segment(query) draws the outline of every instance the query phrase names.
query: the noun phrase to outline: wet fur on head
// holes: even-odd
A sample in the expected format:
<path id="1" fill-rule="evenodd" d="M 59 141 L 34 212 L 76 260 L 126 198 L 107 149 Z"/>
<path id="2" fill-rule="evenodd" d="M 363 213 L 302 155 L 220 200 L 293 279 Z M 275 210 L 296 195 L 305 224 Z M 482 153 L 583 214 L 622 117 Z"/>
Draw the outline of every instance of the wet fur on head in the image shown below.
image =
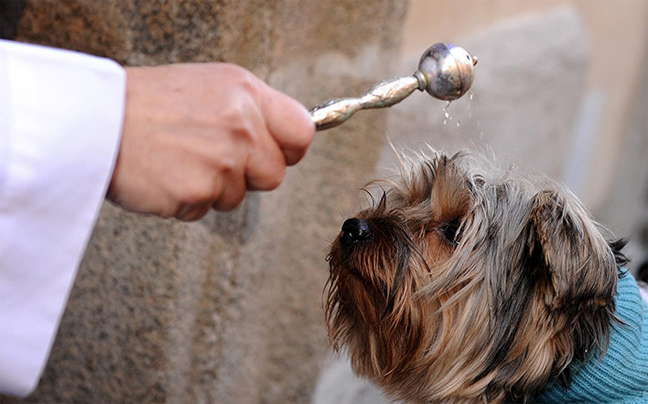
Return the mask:
<path id="1" fill-rule="evenodd" d="M 614 297 L 621 260 L 620 243 L 607 243 L 602 231 L 572 194 L 550 181 L 500 171 L 464 152 L 449 156 L 431 150 L 429 155 L 403 157 L 400 175 L 370 184 L 381 192 L 372 206 L 356 215 L 370 230 L 370 236 L 354 242 L 341 242 L 345 232 L 332 244 L 329 255 L 330 277 L 325 293 L 325 315 L 329 336 L 335 349 L 348 352 L 354 371 L 375 381 L 393 397 L 413 403 L 456 403 L 528 401 L 542 393 L 548 382 L 555 381 L 567 386 L 570 379 L 569 364 L 582 361 L 606 350 L 610 328 L 615 319 Z"/>

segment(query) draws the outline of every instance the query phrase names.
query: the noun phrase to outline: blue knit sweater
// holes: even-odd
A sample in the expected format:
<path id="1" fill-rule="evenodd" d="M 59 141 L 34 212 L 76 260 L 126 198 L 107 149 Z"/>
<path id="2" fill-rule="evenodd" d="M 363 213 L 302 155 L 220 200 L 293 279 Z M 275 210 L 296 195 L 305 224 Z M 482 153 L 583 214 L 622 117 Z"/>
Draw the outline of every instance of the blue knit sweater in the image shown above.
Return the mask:
<path id="1" fill-rule="evenodd" d="M 574 373 L 571 386 L 566 391 L 557 385 L 550 387 L 537 402 L 544 403 L 583 403 L 648 404 L 648 305 L 642 298 L 635 280 L 629 272 L 624 271 L 617 285 L 616 304 L 617 315 L 625 325 L 615 325 L 611 330 L 609 347 L 604 357 L 599 361 L 595 358 Z"/>

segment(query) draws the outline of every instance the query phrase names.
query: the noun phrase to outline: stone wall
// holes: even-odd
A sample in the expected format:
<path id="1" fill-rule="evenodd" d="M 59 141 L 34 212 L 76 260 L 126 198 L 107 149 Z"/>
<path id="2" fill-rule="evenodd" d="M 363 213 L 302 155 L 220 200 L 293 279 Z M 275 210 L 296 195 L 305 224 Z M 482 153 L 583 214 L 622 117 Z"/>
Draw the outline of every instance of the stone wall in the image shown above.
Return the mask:
<path id="1" fill-rule="evenodd" d="M 314 144 L 304 161 L 289 171 L 285 182 L 275 193 L 251 193 L 240 208 L 230 213 L 211 213 L 202 221 L 190 224 L 128 214 L 109 204 L 104 206 L 81 267 L 39 390 L 25 401 L 0 396 L 1 403 L 308 403 L 327 350 L 321 306 L 322 292 L 327 277 L 326 250 L 344 217 L 359 205 L 357 189 L 371 177 L 384 142 L 386 114 L 365 111 L 341 127 L 317 134 Z M 20 28 L 19 40 L 56 46 L 113 58 L 126 65 L 152 65 L 171 62 L 225 61 L 240 64 L 310 107 L 330 97 L 358 94 L 375 81 L 391 76 L 407 2 L 399 0 L 356 1 L 352 0 L 283 1 L 189 0 L 71 0 L 60 2 L 33 0 L 28 2 Z"/>

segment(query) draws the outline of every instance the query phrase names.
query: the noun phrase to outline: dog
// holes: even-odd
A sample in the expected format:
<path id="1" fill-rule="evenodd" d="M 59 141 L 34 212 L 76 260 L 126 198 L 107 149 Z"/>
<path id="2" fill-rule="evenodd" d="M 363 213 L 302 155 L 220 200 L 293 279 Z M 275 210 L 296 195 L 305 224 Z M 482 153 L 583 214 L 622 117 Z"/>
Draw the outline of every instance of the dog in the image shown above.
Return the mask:
<path id="1" fill-rule="evenodd" d="M 638 371 L 638 392 L 630 392 L 648 403 L 648 355 L 640 352 L 648 350 L 648 306 L 639 298 L 635 281 L 623 268 L 627 261 L 621 251 L 624 241 L 611 241 L 606 231 L 595 222 L 577 198 L 561 185 L 540 176 L 520 175 L 514 170 L 499 170 L 477 155 L 464 152 L 448 155 L 431 149 L 427 154 L 399 155 L 402 164 L 397 176 L 374 181 L 365 188 L 371 200 L 370 207 L 345 221 L 327 256 L 331 273 L 325 289 L 324 308 L 327 331 L 334 350 L 347 352 L 354 372 L 375 382 L 392 398 L 415 404 L 452 403 L 568 402 L 571 394 L 589 394 L 606 402 L 605 394 L 627 394 L 596 390 L 602 386 L 588 388 L 589 367 L 594 375 L 613 359 L 610 347 L 627 326 L 642 346 L 630 348 L 629 356 L 639 356 L 639 367 L 619 370 L 618 379 L 626 380 L 625 372 Z M 618 292 L 629 288 L 633 297 L 631 314 L 620 313 Z"/>

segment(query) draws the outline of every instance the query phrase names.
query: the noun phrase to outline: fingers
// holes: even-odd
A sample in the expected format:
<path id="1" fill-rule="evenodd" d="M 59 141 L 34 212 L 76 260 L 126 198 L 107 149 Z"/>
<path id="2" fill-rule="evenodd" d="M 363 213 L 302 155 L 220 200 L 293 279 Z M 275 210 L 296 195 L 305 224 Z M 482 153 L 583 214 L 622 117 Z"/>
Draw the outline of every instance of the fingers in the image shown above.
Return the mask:
<path id="1" fill-rule="evenodd" d="M 230 158 L 226 157 L 208 167 L 192 170 L 194 174 L 192 179 L 184 179 L 185 183 L 182 188 L 173 190 L 172 200 L 176 201 L 174 217 L 181 220 L 188 221 L 198 220 L 204 216 L 212 209 L 223 211 L 231 211 L 241 204 L 247 192 L 245 177 L 242 165 L 237 163 L 237 158 Z"/>
<path id="2" fill-rule="evenodd" d="M 252 152 L 257 155 L 252 155 L 246 167 L 245 178 L 247 189 L 253 191 L 269 191 L 275 189 L 280 185 L 284 178 L 286 170 L 286 163 L 284 154 L 273 141 L 264 147 L 261 147 Z"/>
<path id="3" fill-rule="evenodd" d="M 244 75 L 241 79 L 241 87 L 250 93 L 250 98 L 245 101 L 239 112 L 244 118 L 239 121 L 248 123 L 242 131 L 249 140 L 249 155 L 245 171 L 248 190 L 271 190 L 277 188 L 284 178 L 287 166 L 296 164 L 303 157 L 312 141 L 314 130 L 314 125 L 307 110 L 298 102 L 287 95 L 269 86 L 251 73 L 243 69 Z"/>
<path id="4" fill-rule="evenodd" d="M 247 191 L 247 185 L 243 171 L 233 170 L 228 170 L 221 173 L 217 180 L 222 182 L 215 185 L 215 194 L 211 201 L 211 206 L 215 209 L 221 211 L 231 211 L 240 205 L 244 199 Z"/>
<path id="5" fill-rule="evenodd" d="M 267 128 L 266 118 L 257 102 L 258 97 L 255 94 L 254 104 L 246 105 L 241 113 L 247 116 L 242 120 L 248 123 L 244 137 L 249 139 L 246 145 L 248 154 L 245 164 L 245 180 L 247 189 L 254 191 L 268 191 L 277 188 L 283 180 L 286 169 L 286 158 L 284 153 Z"/>
<path id="6" fill-rule="evenodd" d="M 315 125 L 307 109 L 301 104 L 287 95 L 269 86 L 265 85 L 259 100 L 261 109 L 269 132 L 284 154 L 287 165 L 293 165 L 300 161 L 305 154 L 313 139 L 315 131 Z"/>
<path id="7" fill-rule="evenodd" d="M 109 198 L 126 209 L 134 212 L 188 220 L 198 220 L 213 208 L 226 211 L 236 208 L 243 200 L 248 190 L 272 190 L 279 186 L 286 174 L 286 166 L 295 164 L 304 156 L 313 138 L 314 125 L 307 111 L 299 102 L 269 86 L 248 71 L 238 66 L 222 64 L 177 65 L 146 68 L 128 68 L 127 73 L 127 104 L 119 155 L 110 186 Z"/>
<path id="8" fill-rule="evenodd" d="M 243 179 L 231 178 L 225 180 L 226 185 L 220 197 L 212 206 L 218 210 L 231 210 L 243 200 L 246 190 L 259 191 L 268 191 L 277 188 L 283 180 L 286 172 L 286 166 L 295 164 L 302 159 L 312 141 L 315 129 L 314 123 L 305 107 L 287 95 L 271 87 L 246 70 L 236 67 L 242 75 L 239 79 L 241 89 L 248 92 L 249 98 L 243 96 L 237 110 L 234 114 L 237 118 L 239 136 L 247 139 L 247 158 L 245 162 Z"/>
<path id="9" fill-rule="evenodd" d="M 207 203 L 205 203 L 198 205 L 184 205 L 180 207 L 174 216 L 176 219 L 184 221 L 195 221 L 200 219 L 206 215 L 212 208 L 211 204 Z"/>

